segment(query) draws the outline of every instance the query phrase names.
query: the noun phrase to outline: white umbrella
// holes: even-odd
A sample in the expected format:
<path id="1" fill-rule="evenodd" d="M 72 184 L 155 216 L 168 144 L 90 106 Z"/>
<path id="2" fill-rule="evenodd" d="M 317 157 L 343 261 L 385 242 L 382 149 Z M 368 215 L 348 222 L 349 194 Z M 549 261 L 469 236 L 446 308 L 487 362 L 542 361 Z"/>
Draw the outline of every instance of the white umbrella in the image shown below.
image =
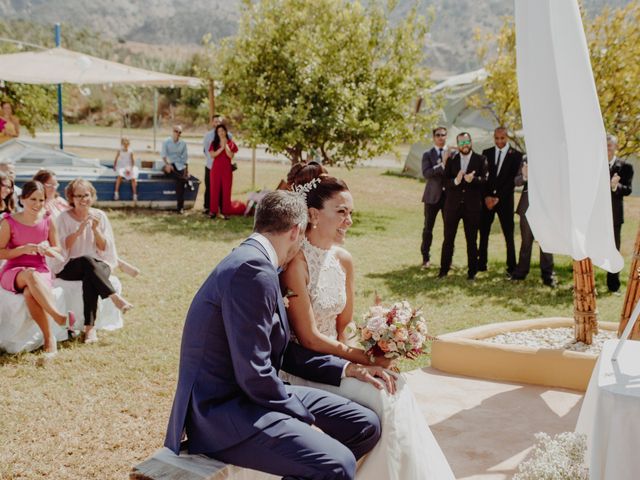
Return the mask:
<path id="1" fill-rule="evenodd" d="M 182 86 L 197 87 L 201 85 L 201 80 L 197 78 L 174 75 L 142 69 L 69 50 L 59 47 L 47 50 L 0 55 L 0 80 L 19 83 L 38 84 L 127 84 L 145 86 L 162 86 L 175 87 Z"/>

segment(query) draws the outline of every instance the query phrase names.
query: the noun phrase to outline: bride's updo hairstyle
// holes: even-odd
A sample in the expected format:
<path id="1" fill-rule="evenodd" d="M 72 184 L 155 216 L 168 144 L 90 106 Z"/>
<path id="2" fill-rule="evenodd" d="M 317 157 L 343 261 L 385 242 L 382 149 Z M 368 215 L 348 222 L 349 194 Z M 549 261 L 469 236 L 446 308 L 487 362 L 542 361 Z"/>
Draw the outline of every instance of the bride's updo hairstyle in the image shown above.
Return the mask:
<path id="1" fill-rule="evenodd" d="M 323 166 L 316 162 L 311 162 L 307 164 L 301 163 L 294 165 L 287 176 L 287 180 L 292 190 L 296 191 L 301 189 L 305 192 L 307 207 L 320 210 L 324 208 L 324 203 L 335 195 L 340 192 L 349 191 L 348 187 L 344 181 L 335 177 L 329 175 L 327 171 Z"/>

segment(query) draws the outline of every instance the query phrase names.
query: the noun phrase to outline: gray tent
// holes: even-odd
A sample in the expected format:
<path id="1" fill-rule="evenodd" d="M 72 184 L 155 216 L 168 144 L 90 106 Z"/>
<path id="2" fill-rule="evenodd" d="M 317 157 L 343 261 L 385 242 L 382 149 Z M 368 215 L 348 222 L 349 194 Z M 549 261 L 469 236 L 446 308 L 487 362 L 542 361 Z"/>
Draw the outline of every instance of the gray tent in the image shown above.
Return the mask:
<path id="1" fill-rule="evenodd" d="M 470 107 L 467 103 L 467 99 L 476 94 L 483 95 L 483 82 L 486 78 L 487 74 L 484 68 L 451 77 L 439 83 L 429 91 L 430 95 L 440 94 L 444 96 L 444 104 L 441 114 L 440 125 L 448 127 L 449 133 L 449 144 L 453 144 L 457 134 L 463 131 L 469 132 L 472 137 L 475 151 L 479 151 L 492 145 L 493 129 L 498 125 L 479 109 Z M 405 161 L 403 172 L 407 173 L 418 178 L 422 178 L 421 169 L 421 162 L 422 154 L 432 146 L 430 135 L 425 141 L 412 145 Z"/>

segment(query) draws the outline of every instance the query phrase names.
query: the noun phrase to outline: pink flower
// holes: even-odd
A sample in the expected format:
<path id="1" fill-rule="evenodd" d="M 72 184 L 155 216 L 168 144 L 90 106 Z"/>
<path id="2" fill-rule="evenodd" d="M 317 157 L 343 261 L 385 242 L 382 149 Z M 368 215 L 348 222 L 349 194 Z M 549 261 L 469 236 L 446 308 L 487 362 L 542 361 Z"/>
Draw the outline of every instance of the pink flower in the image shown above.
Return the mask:
<path id="1" fill-rule="evenodd" d="M 397 329 L 394 334 L 394 339 L 397 341 L 404 341 L 408 339 L 408 333 L 406 328 L 402 327 Z"/>
<path id="2" fill-rule="evenodd" d="M 382 339 L 378 341 L 378 345 L 383 352 L 389 352 L 390 350 L 390 346 L 388 341 L 383 339 Z"/>
<path id="3" fill-rule="evenodd" d="M 362 329 L 361 334 L 363 340 L 369 340 L 372 336 L 372 332 L 366 327 Z"/>

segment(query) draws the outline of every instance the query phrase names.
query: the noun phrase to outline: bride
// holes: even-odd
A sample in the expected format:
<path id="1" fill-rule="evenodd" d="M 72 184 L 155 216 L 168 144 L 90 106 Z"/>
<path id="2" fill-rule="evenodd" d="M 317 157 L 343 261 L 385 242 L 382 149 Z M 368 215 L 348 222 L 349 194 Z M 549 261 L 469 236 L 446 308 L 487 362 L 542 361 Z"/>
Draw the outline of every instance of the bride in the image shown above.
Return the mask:
<path id="1" fill-rule="evenodd" d="M 348 229 L 352 224 L 353 199 L 346 185 L 342 180 L 329 176 L 321 165 L 313 163 L 294 166 L 288 177 L 293 189 L 304 192 L 309 210 L 309 224 L 301 250 L 282 274 L 281 281 L 289 293 L 287 315 L 297 342 L 310 349 L 339 356 L 355 363 L 371 364 L 365 351 L 345 344 L 345 328 L 352 321 L 354 293 L 354 273 L 351 255 L 341 247 Z M 429 428 L 409 387 L 400 376 L 397 382 L 397 393 L 391 395 L 370 385 L 348 378 L 343 379 L 339 387 L 318 384 L 288 375 L 286 379 L 293 384 L 311 386 L 330 391 L 357 402 L 374 410 L 380 418 L 382 427 L 381 439 L 358 469 L 358 478 L 365 480 L 446 480 L 455 478 L 446 459 Z M 384 367 L 389 366 L 389 359 L 379 358 L 375 363 Z"/>

